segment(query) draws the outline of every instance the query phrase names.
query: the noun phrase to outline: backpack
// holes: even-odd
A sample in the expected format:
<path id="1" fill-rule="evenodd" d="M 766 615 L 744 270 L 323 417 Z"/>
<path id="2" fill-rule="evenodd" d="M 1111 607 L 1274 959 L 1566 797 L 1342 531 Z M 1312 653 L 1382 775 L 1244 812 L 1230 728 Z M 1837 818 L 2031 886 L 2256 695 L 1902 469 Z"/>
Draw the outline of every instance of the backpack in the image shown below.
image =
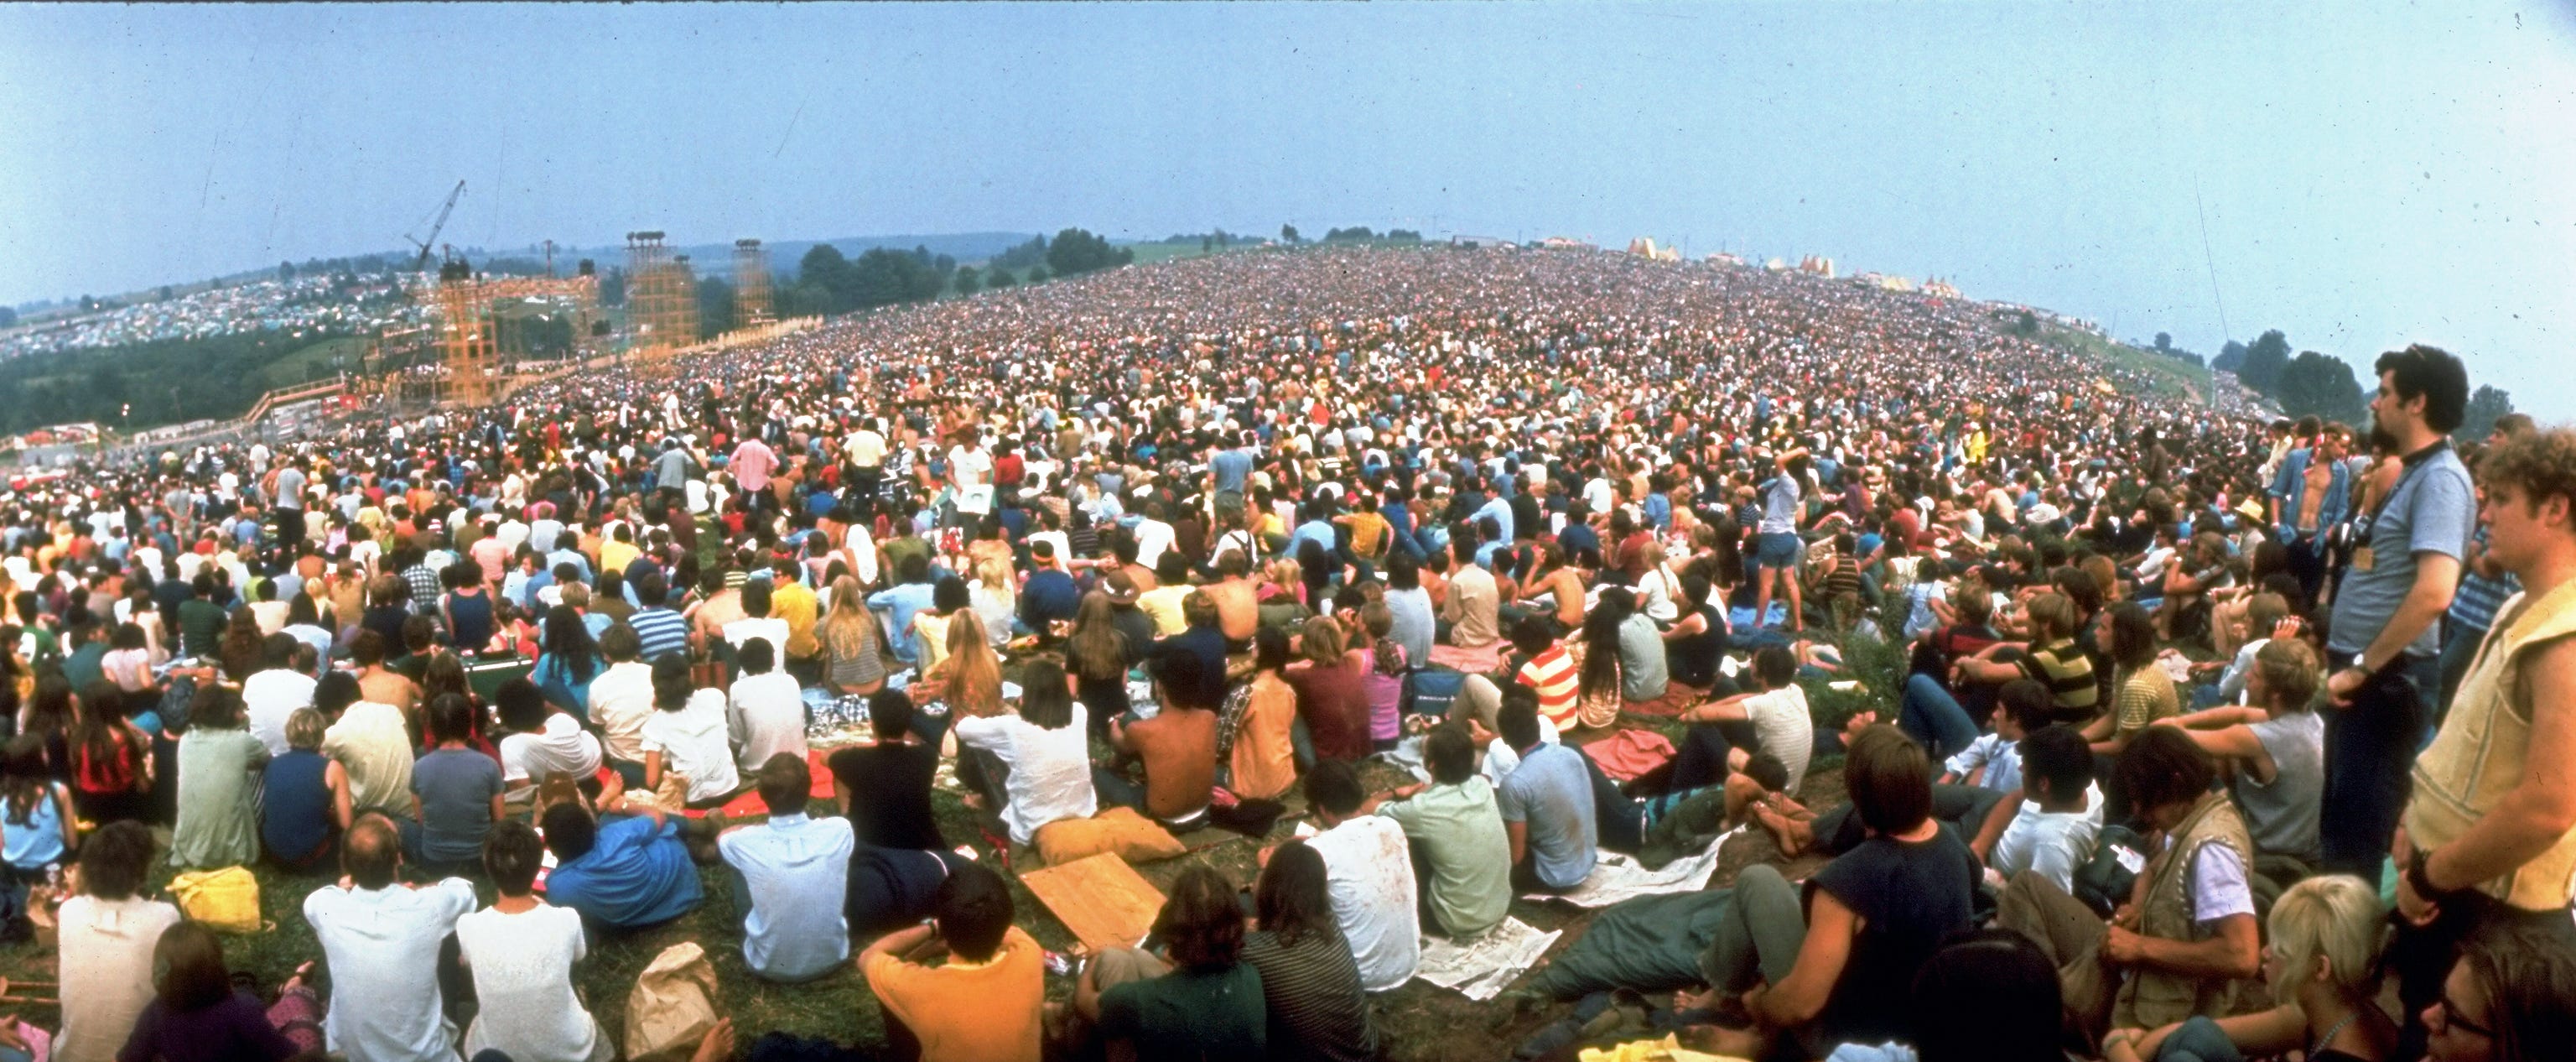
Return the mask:
<path id="1" fill-rule="evenodd" d="M 1441 719 L 1448 718 L 1454 705 L 1462 694 L 1466 673 L 1446 668 L 1425 667 L 1405 673 L 1399 704 L 1403 715 L 1426 715 Z"/>
<path id="2" fill-rule="evenodd" d="M 2131 897 L 2137 877 L 2148 863 L 2149 849 L 2145 839 L 2127 826 L 2113 824 L 2102 827 L 2093 857 L 2077 869 L 2073 877 L 2073 895 L 2106 918 Z"/>

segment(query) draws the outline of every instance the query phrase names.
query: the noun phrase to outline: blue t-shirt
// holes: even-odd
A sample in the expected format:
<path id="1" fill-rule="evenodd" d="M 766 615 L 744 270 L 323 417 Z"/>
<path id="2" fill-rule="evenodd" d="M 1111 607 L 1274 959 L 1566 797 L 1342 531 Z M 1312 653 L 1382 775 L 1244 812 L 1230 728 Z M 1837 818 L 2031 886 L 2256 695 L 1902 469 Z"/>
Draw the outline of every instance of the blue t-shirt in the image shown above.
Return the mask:
<path id="1" fill-rule="evenodd" d="M 634 927 L 664 923 L 694 909 L 703 898 L 699 879 L 675 822 L 656 823 L 650 816 L 612 817 L 602 819 L 593 848 L 578 859 L 562 863 L 546 878 L 547 902 L 579 911 L 585 918 L 611 926 Z"/>
<path id="2" fill-rule="evenodd" d="M 1210 468 L 1214 477 L 1216 491 L 1242 492 L 1254 464 L 1253 455 L 1249 451 L 1241 449 L 1220 450 L 1210 458 Z"/>
<path id="3" fill-rule="evenodd" d="M 894 633 L 891 643 L 895 656 L 908 663 L 919 660 L 919 649 L 912 626 L 914 615 L 933 605 L 933 587 L 929 582 L 901 584 L 878 592 L 868 598 L 871 609 L 890 612 L 892 622 L 888 625 Z"/>
<path id="4" fill-rule="evenodd" d="M 418 759 L 413 766 L 412 789 L 421 802 L 422 822 L 421 857 L 446 862 L 478 859 L 493 822 L 491 799 L 504 791 L 503 778 L 498 762 L 480 752 L 464 749 L 438 749 Z"/>
<path id="5" fill-rule="evenodd" d="M 1539 880 L 1552 888 L 1570 888 L 1582 882 L 1597 862 L 1597 827 L 1591 780 L 1578 752 L 1561 744 L 1544 744 L 1530 753 L 1501 783 L 1498 802 L 1505 823 L 1526 823 L 1529 855 Z"/>
<path id="6" fill-rule="evenodd" d="M 2470 475 L 2451 447 L 2445 441 L 2412 458 L 2367 531 L 2367 565 L 2358 549 L 2334 596 L 2329 654 L 2346 659 L 2362 650 L 2391 621 L 2416 580 L 2417 554 L 2431 552 L 2461 559 L 2476 525 L 2476 499 Z M 2431 657 L 2439 652 L 2440 624 L 2429 622 L 2404 651 L 2410 656 Z"/>
<path id="7" fill-rule="evenodd" d="M 1586 550 L 1599 554 L 1601 543 L 1596 532 L 1588 525 L 1569 522 L 1559 534 L 1559 544 L 1563 549 L 1569 562 Z"/>
<path id="8" fill-rule="evenodd" d="M 33 871 L 40 875 L 44 865 L 61 862 L 64 854 L 63 831 L 57 798 L 61 783 L 49 783 L 41 788 L 29 807 L 25 822 L 11 818 L 0 826 L 0 844 L 6 844 L 0 854 L 10 866 L 22 871 Z"/>
<path id="9" fill-rule="evenodd" d="M 270 760 L 264 769 L 261 821 L 261 837 L 269 849 L 291 859 L 313 855 L 330 835 L 334 795 L 326 782 L 329 759 L 310 749 L 295 749 Z"/>

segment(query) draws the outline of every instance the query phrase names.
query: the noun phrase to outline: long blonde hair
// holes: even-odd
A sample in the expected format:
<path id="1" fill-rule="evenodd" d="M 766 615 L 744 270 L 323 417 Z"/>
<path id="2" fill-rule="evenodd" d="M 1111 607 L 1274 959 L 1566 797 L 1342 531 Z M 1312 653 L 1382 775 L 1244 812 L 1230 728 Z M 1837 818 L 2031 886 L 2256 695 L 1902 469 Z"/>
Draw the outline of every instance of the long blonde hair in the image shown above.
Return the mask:
<path id="1" fill-rule="evenodd" d="M 1010 564 L 1006 559 L 999 557 L 988 557 L 974 565 L 973 574 L 978 583 L 990 588 L 1010 593 L 1017 589 Z"/>
<path id="2" fill-rule="evenodd" d="M 854 577 L 842 574 L 830 584 L 831 603 L 829 613 L 822 622 L 820 633 L 827 645 L 873 647 L 881 644 L 882 632 Z"/>
<path id="3" fill-rule="evenodd" d="M 1000 662 L 987 639 L 987 633 L 980 616 L 971 609 L 962 609 L 950 618 L 945 640 L 948 657 L 941 665 L 948 672 L 944 697 L 953 710 L 976 716 L 990 716 L 1001 708 Z"/>

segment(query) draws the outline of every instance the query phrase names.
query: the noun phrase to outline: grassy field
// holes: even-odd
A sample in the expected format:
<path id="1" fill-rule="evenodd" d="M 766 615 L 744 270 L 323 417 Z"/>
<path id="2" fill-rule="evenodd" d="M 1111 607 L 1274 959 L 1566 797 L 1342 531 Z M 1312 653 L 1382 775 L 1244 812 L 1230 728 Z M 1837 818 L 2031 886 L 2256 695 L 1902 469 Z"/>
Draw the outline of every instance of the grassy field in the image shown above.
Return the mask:
<path id="1" fill-rule="evenodd" d="M 673 923 L 647 930 L 595 933 L 589 955 L 577 972 L 578 988 L 612 1039 L 622 1035 L 627 999 L 640 972 L 664 947 L 693 940 L 706 949 L 722 984 L 721 1007 L 734 1018 L 744 1043 L 770 1029 L 864 1047 L 883 1043 L 881 1011 L 863 981 L 849 965 L 817 981 L 792 987 L 770 986 L 751 976 L 741 957 L 739 922 L 721 867 L 700 868 L 705 900 L 699 908 Z M 1523 1015 L 1415 980 L 1371 999 L 1391 1060 L 1433 1062 L 1498 1059 L 1555 1013 Z M 303 899 L 327 880 L 259 867 L 263 916 L 273 928 L 256 935 L 226 938 L 227 958 L 235 971 L 248 971 L 272 989 L 304 962 L 320 958 L 318 942 L 300 914 Z M 1305 809 L 1292 795 L 1290 811 L 1263 840 L 1209 829 L 1184 838 L 1194 851 L 1181 858 L 1138 866 L 1139 873 L 1163 889 L 1191 862 L 1213 866 L 1239 885 L 1253 881 L 1260 848 L 1289 838 Z M 1812 682 L 1808 690 L 1819 724 L 1837 725 L 1855 711 L 1876 710 L 1891 720 L 1896 676 L 1903 663 L 1900 650 L 1874 644 L 1855 644 L 1846 673 L 1866 683 L 1861 693 L 1843 693 Z M 997 854 L 980 842 L 977 819 L 944 769 L 933 796 L 934 812 L 950 845 L 972 844 L 989 867 L 1004 868 Z M 1542 931 L 1565 931 L 1551 954 L 1578 940 L 1592 915 L 1567 905 L 1515 900 L 1511 915 Z M 1074 938 L 1008 873 L 1017 899 L 1018 923 L 1051 951 L 1068 951 Z M 54 957 L 29 943 L 0 948 L 0 977 L 53 980 Z M 1726 885 L 1743 864 L 1778 859 L 1766 838 L 1729 846 L 1711 888 Z M 1826 807 L 1840 800 L 1839 770 L 1819 760 L 1801 797 Z M 1386 764 L 1364 763 L 1363 779 L 1376 790 L 1412 780 Z M 1048 998 L 1069 1000 L 1072 978 L 1049 975 Z M 1680 728 L 1665 720 L 1627 720 L 1678 738 Z M 1035 855 L 1022 849 L 1011 856 L 1016 867 L 1035 867 Z M 56 1016 L 36 1007 L 29 1019 L 50 1024 Z M 159 889 L 171 872 L 162 866 L 152 882 Z"/>
<path id="2" fill-rule="evenodd" d="M 336 337 L 300 348 L 263 366 L 261 372 L 267 390 L 274 390 L 329 377 L 343 365 L 351 372 L 358 370 L 360 357 L 367 351 L 369 341 L 361 337 Z M 342 359 L 340 365 L 335 365 L 334 358 Z"/>
<path id="3" fill-rule="evenodd" d="M 2039 339 L 2044 342 L 2097 363 L 2143 374 L 2151 393 L 2199 402 L 2206 402 L 2211 384 L 2208 372 L 2180 361 L 2074 329 L 2043 325 Z"/>

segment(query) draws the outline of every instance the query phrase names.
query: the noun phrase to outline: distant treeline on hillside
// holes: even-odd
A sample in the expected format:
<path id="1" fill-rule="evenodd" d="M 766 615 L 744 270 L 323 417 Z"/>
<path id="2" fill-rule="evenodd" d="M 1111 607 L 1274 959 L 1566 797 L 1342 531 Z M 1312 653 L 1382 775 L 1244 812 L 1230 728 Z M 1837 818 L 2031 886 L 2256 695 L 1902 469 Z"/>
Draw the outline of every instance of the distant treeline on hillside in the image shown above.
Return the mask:
<path id="1" fill-rule="evenodd" d="M 268 368 L 282 358 L 333 337 L 328 333 L 298 337 L 279 332 L 259 331 L 190 339 L 175 339 L 28 356 L 0 361 L 0 434 L 16 434 L 47 425 L 91 421 L 113 430 L 138 429 L 199 419 L 237 417 L 246 413 L 271 386 Z"/>

